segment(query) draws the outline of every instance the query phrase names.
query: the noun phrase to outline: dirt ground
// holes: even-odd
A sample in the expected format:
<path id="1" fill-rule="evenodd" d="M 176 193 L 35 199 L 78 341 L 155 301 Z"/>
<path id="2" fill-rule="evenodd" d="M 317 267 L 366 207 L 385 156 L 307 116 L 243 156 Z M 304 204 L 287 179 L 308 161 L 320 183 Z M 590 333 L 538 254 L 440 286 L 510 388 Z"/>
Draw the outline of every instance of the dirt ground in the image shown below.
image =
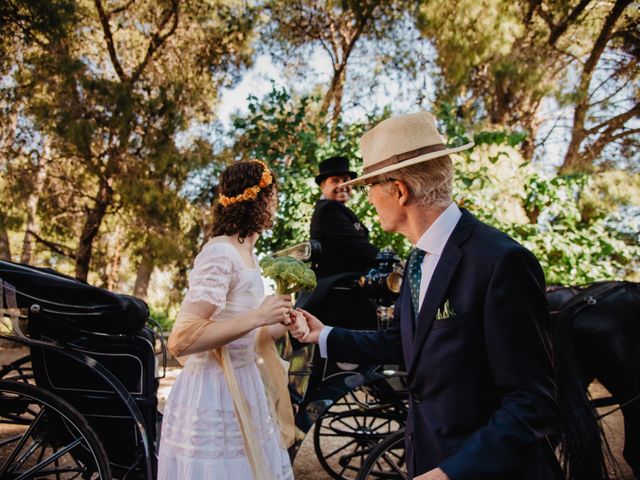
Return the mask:
<path id="1" fill-rule="evenodd" d="M 312 431 L 309 431 L 294 462 L 294 471 L 296 480 L 330 480 L 331 478 L 322 468 L 317 459 L 314 452 Z M 605 431 L 612 450 L 622 468 L 621 475 L 621 480 L 635 480 L 630 470 L 621 457 L 624 439 L 622 417 L 619 411 L 605 418 Z M 162 380 L 158 394 L 161 409 L 179 371 L 179 367 L 173 366 L 168 369 L 166 377 Z M 0 345 L 0 367 L 26 354 L 26 350 L 22 348 L 5 348 Z M 590 388 L 591 395 L 596 398 L 606 396 L 607 392 L 600 384 L 594 383 Z M 612 409 L 614 407 L 606 407 L 601 409 L 599 413 L 603 413 Z"/>
<path id="2" fill-rule="evenodd" d="M 294 471 L 296 480 L 331 480 L 331 476 L 324 472 L 316 457 L 313 446 L 313 436 L 311 430 L 306 437 L 294 463 Z M 624 440 L 623 422 L 621 413 L 618 411 L 604 418 L 604 426 L 607 439 L 610 444 L 613 453 L 621 467 L 620 476 L 620 480 L 636 480 L 630 469 L 626 464 L 622 458 L 622 452 Z M 598 383 L 595 383 L 590 386 L 590 392 L 593 398 L 605 397 L 609 395 L 604 387 Z M 615 407 L 606 407 L 599 410 L 599 414 L 605 413 Z"/>

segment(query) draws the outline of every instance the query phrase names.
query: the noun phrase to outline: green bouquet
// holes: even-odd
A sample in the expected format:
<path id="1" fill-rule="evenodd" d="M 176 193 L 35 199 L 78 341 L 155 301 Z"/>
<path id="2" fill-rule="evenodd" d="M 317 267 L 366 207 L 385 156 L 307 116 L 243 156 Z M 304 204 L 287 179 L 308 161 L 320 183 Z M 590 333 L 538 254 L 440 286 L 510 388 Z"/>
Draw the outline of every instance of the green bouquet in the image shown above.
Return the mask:
<path id="1" fill-rule="evenodd" d="M 259 262 L 264 276 L 272 279 L 276 284 L 276 290 L 277 294 L 291 294 L 303 290 L 310 291 L 316 288 L 317 283 L 315 273 L 306 265 L 301 261 L 289 256 L 276 257 L 266 256 Z"/>

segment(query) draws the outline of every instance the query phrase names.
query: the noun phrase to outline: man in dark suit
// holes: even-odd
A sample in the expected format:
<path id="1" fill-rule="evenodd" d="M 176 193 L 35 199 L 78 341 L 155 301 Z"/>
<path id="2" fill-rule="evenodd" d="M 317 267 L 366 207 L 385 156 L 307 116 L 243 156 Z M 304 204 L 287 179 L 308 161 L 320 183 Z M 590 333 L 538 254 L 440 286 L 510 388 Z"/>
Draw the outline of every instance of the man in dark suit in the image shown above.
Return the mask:
<path id="1" fill-rule="evenodd" d="M 377 248 L 369 242 L 367 229 L 359 220 L 353 211 L 346 206 L 351 194 L 351 187 L 342 185 L 356 177 L 356 173 L 349 170 L 349 159 L 343 156 L 335 156 L 322 161 L 319 166 L 319 172 L 315 179 L 322 192 L 322 196 L 316 203 L 310 226 L 310 238 L 320 242 L 322 249 L 319 258 L 315 259 L 313 267 L 319 279 L 329 276 L 349 272 L 363 272 L 375 265 L 375 258 L 378 252 Z"/>
<path id="2" fill-rule="evenodd" d="M 406 264 L 402 292 L 395 306 L 393 325 L 385 331 L 359 332 L 325 326 L 315 317 L 303 311 L 312 330 L 302 341 L 319 343 L 322 355 L 339 361 L 406 364 L 410 405 L 405 431 L 407 465 L 411 478 L 422 480 L 542 480 L 563 478 L 547 436 L 552 433 L 557 410 L 556 391 L 549 337 L 550 325 L 545 295 L 543 272 L 534 255 L 505 234 L 481 222 L 452 202 L 453 165 L 449 154 L 472 147 L 472 143 L 456 148 L 447 148 L 438 133 L 433 115 L 426 112 L 386 119 L 360 139 L 365 175 L 348 184 L 365 184 L 384 230 L 402 233 L 414 246 Z"/>

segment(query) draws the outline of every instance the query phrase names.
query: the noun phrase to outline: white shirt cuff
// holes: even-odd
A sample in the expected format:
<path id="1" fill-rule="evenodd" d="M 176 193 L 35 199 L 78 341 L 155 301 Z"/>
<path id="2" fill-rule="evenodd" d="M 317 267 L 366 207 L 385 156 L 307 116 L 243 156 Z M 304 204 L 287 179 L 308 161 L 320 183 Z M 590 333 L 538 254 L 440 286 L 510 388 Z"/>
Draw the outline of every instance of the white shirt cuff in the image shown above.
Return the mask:
<path id="1" fill-rule="evenodd" d="M 329 326 L 324 326 L 319 335 L 318 343 L 319 343 L 320 352 L 321 358 L 327 358 L 327 338 L 333 327 Z"/>

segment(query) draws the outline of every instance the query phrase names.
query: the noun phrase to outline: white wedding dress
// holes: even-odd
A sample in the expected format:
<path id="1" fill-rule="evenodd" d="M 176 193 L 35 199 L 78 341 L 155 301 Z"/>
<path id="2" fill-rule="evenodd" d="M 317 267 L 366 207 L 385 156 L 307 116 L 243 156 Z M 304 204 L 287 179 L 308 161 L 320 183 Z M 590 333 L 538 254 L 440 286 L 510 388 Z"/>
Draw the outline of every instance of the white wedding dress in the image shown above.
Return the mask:
<path id="1" fill-rule="evenodd" d="M 159 454 L 158 480 L 252 480 L 254 476 L 244 448 L 242 435 L 230 392 L 221 368 L 212 356 L 207 352 L 188 356 L 184 368 L 178 376 L 165 405 Z M 189 288 L 185 299 L 192 302 L 207 301 L 216 307 L 212 320 L 219 322 L 226 321 L 258 306 L 264 300 L 264 288 L 259 268 L 246 268 L 236 248 L 227 242 L 208 243 L 197 257 L 189 278 Z M 271 471 L 271 477 L 278 479 L 294 479 L 288 452 L 281 447 L 278 428 L 271 416 L 263 383 L 255 361 L 254 340 L 256 334 L 255 330 L 227 345 L 239 386 L 248 404 L 255 435 L 262 449 L 263 456 Z"/>

